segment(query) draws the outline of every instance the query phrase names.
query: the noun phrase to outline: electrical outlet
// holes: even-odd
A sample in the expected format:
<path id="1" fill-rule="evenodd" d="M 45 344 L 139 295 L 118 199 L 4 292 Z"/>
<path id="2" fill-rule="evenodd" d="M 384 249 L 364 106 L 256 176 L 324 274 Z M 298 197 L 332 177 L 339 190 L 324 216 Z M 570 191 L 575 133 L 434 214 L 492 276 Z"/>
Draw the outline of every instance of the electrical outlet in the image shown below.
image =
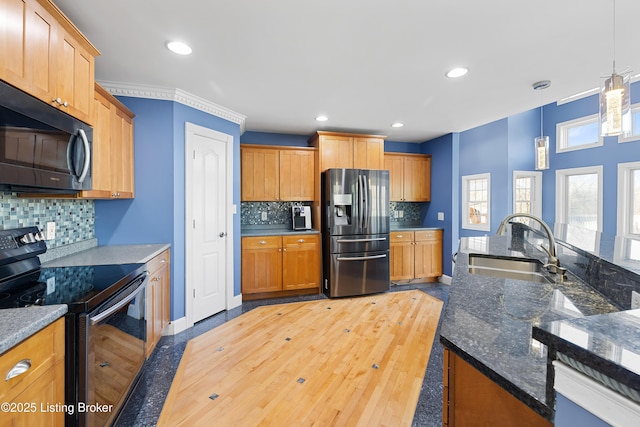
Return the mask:
<path id="1" fill-rule="evenodd" d="M 399 217 L 402 218 L 404 217 L 404 213 L 401 209 L 399 212 Z"/>
<path id="2" fill-rule="evenodd" d="M 268 215 L 266 211 L 262 211 L 261 214 L 261 220 L 263 221 L 267 221 L 268 219 Z"/>
<path id="3" fill-rule="evenodd" d="M 398 218 L 399 214 L 398 211 L 394 211 L 393 216 L 394 218 Z"/>
<path id="4" fill-rule="evenodd" d="M 640 293 L 633 291 L 632 292 L 631 305 L 631 309 L 639 309 L 640 307 Z"/>
<path id="5" fill-rule="evenodd" d="M 437 215 L 437 219 L 440 221 L 444 221 L 445 217 L 444 219 L 444 212 L 438 212 Z"/>
<path id="6" fill-rule="evenodd" d="M 46 240 L 54 240 L 56 235 L 56 226 L 55 222 L 51 221 L 46 223 Z"/>
<path id="7" fill-rule="evenodd" d="M 51 277 L 49 277 L 46 282 L 47 288 L 47 295 L 51 294 L 51 293 L 55 292 L 55 276 Z"/>

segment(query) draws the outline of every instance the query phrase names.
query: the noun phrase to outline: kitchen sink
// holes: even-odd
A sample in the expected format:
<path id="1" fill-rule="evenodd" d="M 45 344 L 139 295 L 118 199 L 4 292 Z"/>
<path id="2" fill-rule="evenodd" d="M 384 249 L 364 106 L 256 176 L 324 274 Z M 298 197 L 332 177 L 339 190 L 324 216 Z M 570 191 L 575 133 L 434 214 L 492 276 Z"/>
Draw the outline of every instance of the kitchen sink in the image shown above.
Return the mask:
<path id="1" fill-rule="evenodd" d="M 549 283 L 550 281 L 544 274 L 546 271 L 541 262 L 534 259 L 521 259 L 502 257 L 489 257 L 485 255 L 477 254 L 469 254 L 469 271 L 471 274 L 501 278 L 529 281 L 543 283 Z"/>

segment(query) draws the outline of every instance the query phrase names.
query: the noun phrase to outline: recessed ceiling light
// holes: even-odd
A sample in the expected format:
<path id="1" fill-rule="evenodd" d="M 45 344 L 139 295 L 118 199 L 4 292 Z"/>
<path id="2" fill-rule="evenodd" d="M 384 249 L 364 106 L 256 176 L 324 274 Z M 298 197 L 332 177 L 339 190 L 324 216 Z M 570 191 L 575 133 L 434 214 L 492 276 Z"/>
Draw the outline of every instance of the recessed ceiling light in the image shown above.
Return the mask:
<path id="1" fill-rule="evenodd" d="M 172 42 L 168 42 L 166 43 L 166 47 L 171 51 L 177 54 L 184 55 L 188 55 L 192 53 L 192 51 L 191 47 L 184 43 L 182 42 L 174 41 Z"/>
<path id="2" fill-rule="evenodd" d="M 458 78 L 463 76 L 467 74 L 468 70 L 467 68 L 461 67 L 457 67 L 459 68 L 454 68 L 447 72 L 446 76 L 450 78 Z"/>
<path id="3" fill-rule="evenodd" d="M 319 115 L 321 116 L 318 116 L 314 119 L 317 121 L 323 122 L 328 120 L 328 117 L 323 115 Z"/>
<path id="4" fill-rule="evenodd" d="M 404 124 L 399 122 L 396 122 L 392 124 L 391 127 L 395 128 L 399 128 L 404 126 Z"/>

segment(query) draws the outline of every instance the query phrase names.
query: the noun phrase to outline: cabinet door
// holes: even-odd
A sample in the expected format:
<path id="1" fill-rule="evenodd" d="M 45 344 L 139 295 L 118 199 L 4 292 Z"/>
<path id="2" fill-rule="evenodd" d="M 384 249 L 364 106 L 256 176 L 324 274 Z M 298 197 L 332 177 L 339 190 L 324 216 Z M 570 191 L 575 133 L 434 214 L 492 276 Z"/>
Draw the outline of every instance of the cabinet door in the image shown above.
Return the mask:
<path id="1" fill-rule="evenodd" d="M 279 154 L 278 150 L 247 147 L 241 148 L 241 201 L 274 201 L 279 200 Z"/>
<path id="2" fill-rule="evenodd" d="M 288 290 L 312 288 L 319 288 L 320 284 L 320 265 L 319 261 L 320 247 L 320 235 L 296 235 L 283 237 L 283 290 Z"/>
<path id="3" fill-rule="evenodd" d="M 8 82 L 16 86 L 21 86 L 25 81 L 25 69 L 24 65 L 25 57 L 25 16 L 30 18 L 26 3 L 22 0 L 0 0 L 0 52 L 2 52 L 3 58 L 0 62 L 0 79 Z M 44 42 L 43 46 L 48 47 L 48 43 Z M 30 30 L 33 31 L 33 27 L 26 27 Z M 45 59 L 49 59 L 45 54 Z"/>
<path id="4" fill-rule="evenodd" d="M 379 138 L 367 138 L 355 137 L 353 142 L 354 156 L 353 167 L 356 168 L 381 170 L 384 166 L 384 140 Z"/>
<path id="5" fill-rule="evenodd" d="M 403 187 L 404 183 L 404 158 L 400 156 L 390 155 L 384 155 L 384 169 L 389 170 L 390 172 L 390 201 L 403 201 L 404 195 L 404 191 Z"/>
<path id="6" fill-rule="evenodd" d="M 404 201 L 422 202 L 430 201 L 430 171 L 431 157 L 406 157 L 404 161 Z"/>
<path id="7" fill-rule="evenodd" d="M 280 236 L 265 236 L 263 237 L 248 237 L 242 238 L 242 277 L 241 282 L 242 292 L 247 294 L 278 291 L 282 290 L 282 253 L 281 242 L 282 240 Z"/>
<path id="8" fill-rule="evenodd" d="M 134 198 L 134 165 L 133 134 L 133 119 L 123 111 L 113 106 L 111 116 L 112 123 L 111 134 L 111 155 L 112 197 L 119 198 Z"/>
<path id="9" fill-rule="evenodd" d="M 157 342 L 156 330 L 158 329 L 157 321 L 156 304 L 155 302 L 158 297 L 158 287 L 156 281 L 152 280 L 153 277 L 147 282 L 145 299 L 146 303 L 145 306 L 146 328 L 146 349 L 145 347 L 146 358 L 149 358 L 153 351 Z"/>
<path id="10" fill-rule="evenodd" d="M 111 198 L 111 182 L 112 178 L 111 157 L 111 111 L 112 105 L 106 97 L 96 91 L 94 94 L 94 104 L 92 112 L 94 126 L 93 131 L 92 158 L 92 190 L 82 192 L 81 197 Z"/>
<path id="11" fill-rule="evenodd" d="M 18 87 L 47 103 L 51 104 L 55 92 L 56 64 L 56 55 L 58 51 L 58 40 L 60 36 L 55 19 L 40 5 L 34 1 L 26 2 L 24 53 L 23 63 L 24 71 L 24 80 L 15 82 Z"/>
<path id="12" fill-rule="evenodd" d="M 313 201 L 314 195 L 314 178 L 315 174 L 314 161 L 314 152 L 310 151 L 296 150 L 279 150 L 279 187 L 280 200 L 285 201 Z"/>
<path id="13" fill-rule="evenodd" d="M 434 278 L 442 275 L 442 230 L 429 230 L 416 232 L 415 237 L 415 278 Z"/>
<path id="14" fill-rule="evenodd" d="M 401 280 L 412 279 L 414 276 L 414 232 L 390 232 L 390 280 Z"/>
<path id="15" fill-rule="evenodd" d="M 354 161 L 353 152 L 353 138 L 345 136 L 323 135 L 320 138 L 321 171 L 317 171 L 320 172 L 332 168 L 353 168 Z"/>

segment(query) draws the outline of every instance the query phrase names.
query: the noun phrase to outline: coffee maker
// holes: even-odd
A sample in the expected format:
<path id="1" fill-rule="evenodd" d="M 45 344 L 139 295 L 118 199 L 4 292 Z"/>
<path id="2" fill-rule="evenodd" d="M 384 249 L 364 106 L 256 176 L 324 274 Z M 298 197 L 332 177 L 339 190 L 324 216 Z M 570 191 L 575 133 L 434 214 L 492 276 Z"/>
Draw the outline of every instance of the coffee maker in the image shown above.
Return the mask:
<path id="1" fill-rule="evenodd" d="M 308 206 L 292 206 L 292 218 L 293 230 L 309 230 L 312 228 L 311 223 L 311 208 Z"/>

